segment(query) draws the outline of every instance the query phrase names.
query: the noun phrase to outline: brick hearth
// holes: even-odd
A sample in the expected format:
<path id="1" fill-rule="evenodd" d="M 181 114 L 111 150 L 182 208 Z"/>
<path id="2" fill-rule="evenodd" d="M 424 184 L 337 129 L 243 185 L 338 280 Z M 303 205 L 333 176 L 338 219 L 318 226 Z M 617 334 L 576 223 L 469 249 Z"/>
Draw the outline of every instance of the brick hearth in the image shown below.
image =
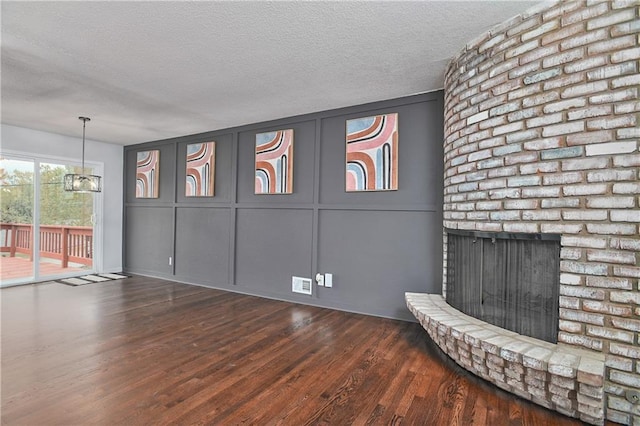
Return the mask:
<path id="1" fill-rule="evenodd" d="M 557 345 L 522 335 L 497 327 L 461 313 L 449 305 L 441 295 L 406 293 L 407 306 L 437 345 L 462 367 L 507 391 L 546 407 L 593 424 L 602 424 L 604 417 L 603 404 L 604 354 L 565 345 Z"/>

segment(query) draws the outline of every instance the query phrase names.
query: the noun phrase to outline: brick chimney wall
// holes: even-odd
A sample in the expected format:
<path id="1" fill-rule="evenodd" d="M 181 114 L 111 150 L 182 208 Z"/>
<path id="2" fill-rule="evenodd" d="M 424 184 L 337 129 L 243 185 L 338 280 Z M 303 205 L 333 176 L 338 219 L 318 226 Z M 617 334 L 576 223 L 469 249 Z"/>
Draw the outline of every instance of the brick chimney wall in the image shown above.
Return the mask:
<path id="1" fill-rule="evenodd" d="M 449 64 L 445 78 L 445 153 L 444 228 L 500 232 L 561 233 L 560 317 L 558 342 L 604 353 L 606 369 L 604 388 L 607 419 L 624 424 L 640 424 L 640 404 L 633 404 L 625 399 L 629 391 L 640 391 L 640 171 L 640 72 L 640 1 L 549 1 L 490 30 L 471 42 Z M 446 232 L 444 236 L 445 260 L 444 289 L 446 293 Z"/>

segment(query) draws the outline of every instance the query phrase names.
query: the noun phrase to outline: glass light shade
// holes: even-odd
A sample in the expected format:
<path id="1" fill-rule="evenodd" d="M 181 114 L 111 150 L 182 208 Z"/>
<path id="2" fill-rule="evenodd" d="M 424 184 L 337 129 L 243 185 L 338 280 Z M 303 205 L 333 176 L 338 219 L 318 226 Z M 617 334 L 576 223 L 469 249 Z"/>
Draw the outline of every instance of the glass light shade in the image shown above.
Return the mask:
<path id="1" fill-rule="evenodd" d="M 84 193 L 93 192 L 101 192 L 101 177 L 96 175 L 72 174 L 68 174 L 64 176 L 64 190 L 67 191 Z"/>

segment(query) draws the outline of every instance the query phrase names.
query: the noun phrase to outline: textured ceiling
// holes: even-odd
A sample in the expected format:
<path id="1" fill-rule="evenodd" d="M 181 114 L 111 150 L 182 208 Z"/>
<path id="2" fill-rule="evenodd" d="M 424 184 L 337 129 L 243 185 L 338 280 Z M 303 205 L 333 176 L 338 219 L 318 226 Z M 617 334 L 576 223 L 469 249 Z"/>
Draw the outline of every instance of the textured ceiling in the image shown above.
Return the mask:
<path id="1" fill-rule="evenodd" d="M 115 2 L 1 1 L 2 45 L 2 123 L 73 136 L 81 134 L 80 114 L 93 118 L 87 126 L 87 138 L 125 145 L 195 133 L 442 89 L 445 64 L 471 40 L 492 26 L 522 12 L 538 2 L 456 1 L 385 2 L 366 1 L 322 2 Z"/>

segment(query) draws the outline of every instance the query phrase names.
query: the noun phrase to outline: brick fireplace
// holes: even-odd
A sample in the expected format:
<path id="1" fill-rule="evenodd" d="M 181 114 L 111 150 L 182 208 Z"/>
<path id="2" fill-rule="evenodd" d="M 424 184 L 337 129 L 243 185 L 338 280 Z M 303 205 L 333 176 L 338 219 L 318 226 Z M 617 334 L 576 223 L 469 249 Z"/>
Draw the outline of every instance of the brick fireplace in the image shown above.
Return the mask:
<path id="1" fill-rule="evenodd" d="M 504 388 L 546 406 L 597 425 L 606 419 L 619 423 L 640 425 L 640 406 L 633 397 L 640 389 L 640 235 L 639 111 L 640 7 L 638 1 L 558 1 L 545 3 L 494 28 L 472 41 L 449 64 L 445 78 L 444 156 L 445 166 L 444 228 L 482 232 L 560 234 L 559 316 L 556 351 L 575 350 L 594 360 L 603 359 L 602 384 L 593 375 L 588 382 L 581 382 L 576 371 L 573 383 L 564 383 L 563 399 L 552 391 L 559 383 L 537 382 L 538 386 L 514 385 L 526 379 L 527 367 L 520 363 L 507 383 L 506 363 L 496 370 L 504 377 Z M 449 326 L 434 318 L 441 347 L 460 336 L 469 354 L 470 370 L 482 376 L 482 371 L 473 370 L 473 342 L 481 341 L 472 336 L 465 340 L 465 325 L 449 319 Z M 447 236 L 444 232 L 444 263 L 443 292 L 446 296 L 447 274 Z M 498 350 L 494 364 L 512 362 Z M 428 330 L 432 321 L 422 311 L 422 323 Z M 450 312 L 437 314 L 446 319 Z"/>

